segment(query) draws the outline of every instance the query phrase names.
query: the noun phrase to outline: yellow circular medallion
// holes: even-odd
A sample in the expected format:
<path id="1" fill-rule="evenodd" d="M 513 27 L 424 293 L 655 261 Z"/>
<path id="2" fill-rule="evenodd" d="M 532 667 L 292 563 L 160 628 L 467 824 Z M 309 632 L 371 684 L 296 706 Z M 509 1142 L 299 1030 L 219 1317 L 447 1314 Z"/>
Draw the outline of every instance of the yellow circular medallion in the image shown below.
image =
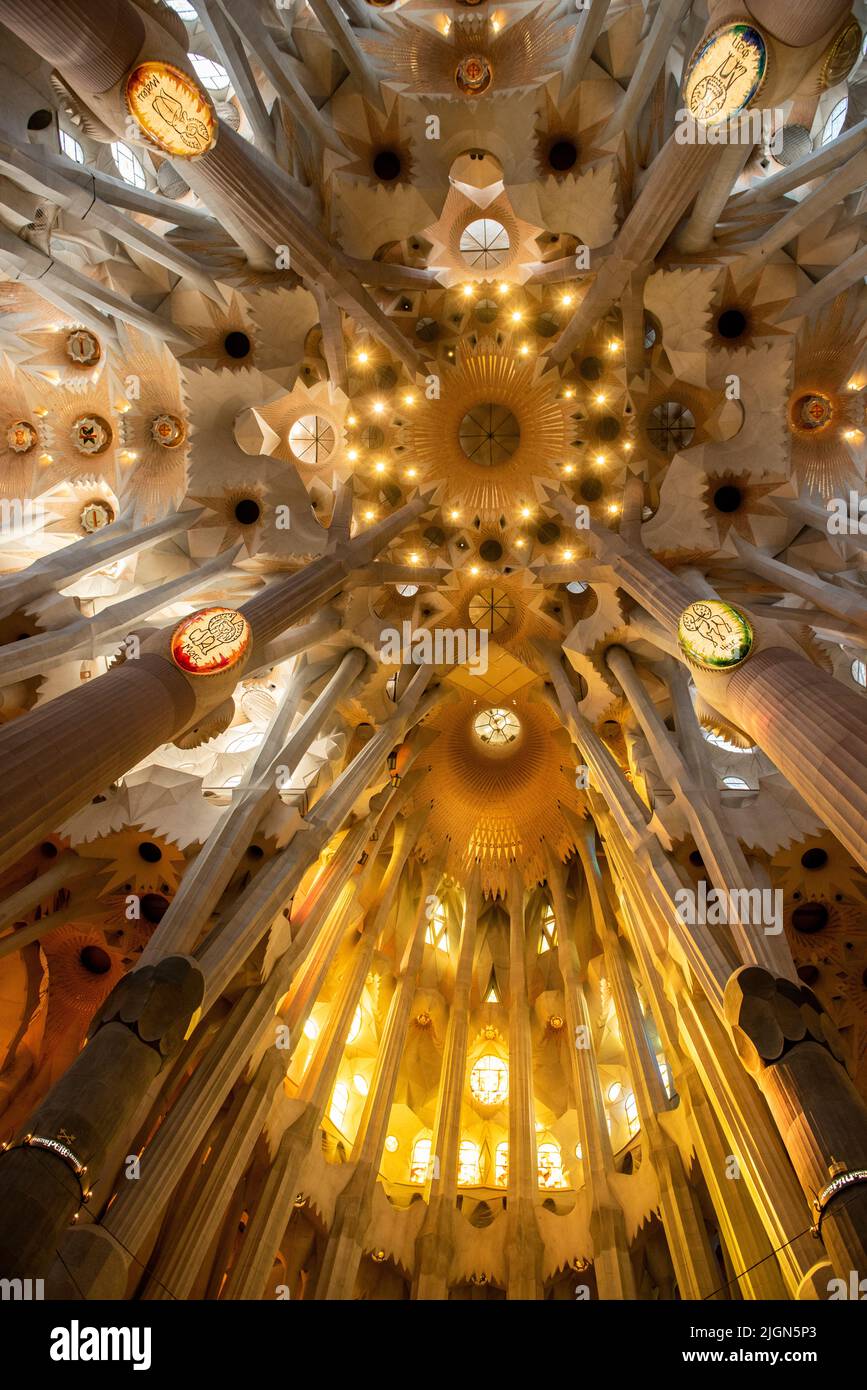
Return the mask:
<path id="1" fill-rule="evenodd" d="M 212 103 L 188 74 L 170 64 L 152 61 L 137 65 L 129 74 L 126 84 L 127 107 L 146 137 L 169 155 L 186 158 L 203 154 L 214 145 L 217 134 L 217 122 Z"/>
<path id="2" fill-rule="evenodd" d="M 210 607 L 191 615 L 179 624 L 171 638 L 171 656 L 177 667 L 192 675 L 213 675 L 226 670 L 237 664 L 248 651 L 251 639 L 250 625 L 242 613 L 225 607 Z"/>
<path id="3" fill-rule="evenodd" d="M 746 22 L 728 25 L 713 33 L 699 46 L 689 63 L 684 84 L 684 101 L 690 116 L 702 124 L 713 125 L 737 115 L 751 104 L 763 85 L 766 77 L 768 57 L 766 42 L 759 30 Z"/>

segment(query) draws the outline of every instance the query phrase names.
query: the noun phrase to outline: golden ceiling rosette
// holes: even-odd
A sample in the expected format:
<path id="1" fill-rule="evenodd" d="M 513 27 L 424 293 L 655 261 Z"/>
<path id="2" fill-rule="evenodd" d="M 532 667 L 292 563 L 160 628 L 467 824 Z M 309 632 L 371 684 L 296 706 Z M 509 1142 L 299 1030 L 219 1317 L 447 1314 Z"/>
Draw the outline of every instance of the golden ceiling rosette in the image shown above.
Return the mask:
<path id="1" fill-rule="evenodd" d="M 462 16 L 443 33 L 403 16 L 389 18 L 387 33 L 361 38 L 362 45 L 372 54 L 387 83 L 405 92 L 472 102 L 487 93 L 498 95 L 537 87 L 557 72 L 573 21 L 571 16 L 564 20 L 542 14 L 541 6 L 497 32 L 486 16 Z M 466 59 L 483 59 L 491 79 L 474 90 L 465 79 Z"/>
<path id="2" fill-rule="evenodd" d="M 426 823 L 423 842 L 431 851 L 450 837 L 450 857 L 445 870 L 462 876 L 471 860 L 480 859 L 483 889 L 488 892 L 505 891 L 512 861 L 518 855 L 527 884 L 544 877 L 546 871 L 541 846 L 543 838 L 563 856 L 574 845 L 574 835 L 560 805 L 580 815 L 583 798 L 575 787 L 574 760 L 568 737 L 546 705 L 530 700 L 522 693 L 508 700 L 480 692 L 477 698 L 470 695 L 438 712 L 429 723 L 440 734 L 426 755 L 432 771 L 418 792 L 420 805 L 436 786 L 436 794 Z M 474 732 L 474 721 L 489 707 L 505 707 L 517 717 L 519 731 L 513 742 L 495 747 L 484 745 Z"/>
<path id="3" fill-rule="evenodd" d="M 573 457 L 568 413 L 560 392 L 560 376 L 529 356 L 525 360 L 485 338 L 474 348 L 461 344 L 454 365 L 441 365 L 441 391 L 439 400 L 420 399 L 407 431 L 409 446 L 424 482 L 439 487 L 437 500 L 445 510 L 451 503 L 487 522 L 513 516 L 520 507 L 540 497 L 542 484 L 560 483 L 563 463 Z M 487 450 L 484 435 L 488 425 L 492 447 Z M 478 427 L 478 447 L 474 447 L 473 421 Z"/>

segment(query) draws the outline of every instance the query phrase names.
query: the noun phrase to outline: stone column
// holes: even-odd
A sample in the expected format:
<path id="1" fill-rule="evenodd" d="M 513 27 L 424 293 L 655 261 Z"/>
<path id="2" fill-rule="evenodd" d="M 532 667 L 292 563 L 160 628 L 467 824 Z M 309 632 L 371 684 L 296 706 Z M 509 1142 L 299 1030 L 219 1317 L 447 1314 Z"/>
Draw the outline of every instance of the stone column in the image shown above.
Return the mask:
<path id="1" fill-rule="evenodd" d="M 562 865 L 548 852 L 548 878 L 557 923 L 558 961 L 563 980 L 566 1018 L 565 1038 L 576 1104 L 586 1192 L 588 1197 L 594 1269 L 600 1299 L 635 1299 L 636 1293 L 624 1215 L 609 1180 L 615 1170 L 593 1041 L 593 1036 L 581 979 L 588 963 L 578 961 L 573 936 Z"/>
<path id="2" fill-rule="evenodd" d="M 867 868 L 867 740 L 862 697 L 810 662 L 794 645 L 776 623 L 751 618 L 757 640 L 752 652 L 741 665 L 728 672 L 691 668 L 696 687 L 710 705 L 752 737 L 861 866 Z M 586 537 L 596 557 L 614 570 L 618 583 L 661 624 L 667 636 L 676 636 L 681 613 L 696 596 L 651 555 L 592 521 Z M 553 504 L 574 521 L 574 505 L 564 499 Z M 672 648 L 685 663 L 686 659 L 678 648 Z"/>
<path id="3" fill-rule="evenodd" d="M 293 677 L 283 705 L 267 735 L 249 775 L 250 787 L 235 799 L 186 872 L 174 900 L 149 941 L 137 968 L 171 953 L 194 949 L 258 824 L 278 798 L 275 765 L 296 766 L 315 739 L 323 723 L 359 673 L 365 662 L 364 654 L 357 649 L 348 650 L 284 747 L 282 742 L 310 679 L 310 670 L 304 665 Z"/>
<path id="4" fill-rule="evenodd" d="M 0 763 L 4 767 L 7 798 L 0 816 L 0 873 L 36 840 L 155 749 L 205 717 L 228 698 L 247 664 L 255 664 L 256 651 L 337 593 L 353 570 L 368 564 L 373 554 L 395 537 L 426 505 L 419 497 L 379 525 L 347 542 L 337 535 L 330 552 L 291 575 L 276 580 L 240 608 L 253 630 L 250 653 L 225 673 L 198 677 L 182 672 L 169 658 L 170 641 L 175 624 L 146 640 L 139 659 L 129 660 L 79 689 L 64 694 L 0 729 Z"/>
<path id="5" fill-rule="evenodd" d="M 185 1210 L 181 1224 L 170 1232 L 166 1244 L 161 1247 L 144 1291 L 143 1299 L 188 1299 L 201 1266 L 225 1217 L 226 1209 L 251 1157 L 254 1146 L 273 1103 L 276 1091 L 285 1076 L 285 1054 L 271 1049 L 263 1058 L 250 1084 L 242 1083 L 230 1109 L 220 1140 L 211 1152 L 197 1190 Z"/>
<path id="6" fill-rule="evenodd" d="M 748 8 L 758 24 L 781 43 L 794 48 L 805 47 L 816 43 L 825 36 L 830 37 L 836 25 L 841 24 L 844 18 L 851 10 L 850 0 L 800 0 L 795 6 L 788 0 L 750 0 Z"/>
<path id="7" fill-rule="evenodd" d="M 93 1024 L 89 1042 L 29 1120 L 30 1139 L 0 1154 L 0 1275 L 38 1277 L 48 1272 L 61 1234 L 79 1208 L 92 1171 L 98 1170 L 115 1133 L 135 1115 L 140 1098 L 162 1067 L 180 1048 L 192 1016 L 201 999 L 203 981 L 195 963 L 184 957 L 170 957 L 150 969 L 123 978 L 110 994 Z"/>
<path id="8" fill-rule="evenodd" d="M 542 1298 L 544 1245 L 538 1222 L 538 1173 L 535 1128 L 535 1111 L 530 1007 L 526 981 L 525 890 L 523 875 L 517 861 L 510 866 L 508 890 L 509 924 L 509 1124 L 507 1224 L 508 1253 L 507 1268 L 507 1297 L 512 1300 L 536 1300 Z"/>
<path id="9" fill-rule="evenodd" d="M 782 922 L 763 922 L 761 910 L 764 900 L 737 839 L 722 823 L 715 789 L 697 784 L 679 753 L 654 703 L 639 676 L 627 651 L 621 647 L 610 647 L 605 654 L 605 661 L 620 684 L 644 732 L 663 779 L 667 783 L 687 821 L 715 888 L 725 895 L 725 901 L 730 905 L 728 925 L 742 962 L 774 966 L 797 978 L 788 947 L 780 948 L 779 936 L 782 931 Z M 768 935 L 766 928 L 780 928 L 776 935 Z"/>
<path id="10" fill-rule="evenodd" d="M 477 921 L 481 899 L 479 863 L 472 867 L 467 883 L 459 948 L 445 1043 L 431 1150 L 434 1157 L 426 1193 L 428 1209 L 424 1225 L 416 1241 L 416 1267 L 413 1295 L 418 1300 L 446 1300 L 448 1295 L 448 1276 L 453 1249 L 452 1230 L 455 1214 L 462 1107 L 465 1094 L 470 995 Z"/>
<path id="11" fill-rule="evenodd" d="M 423 811 L 396 826 L 392 854 L 365 917 L 364 927 L 348 965 L 339 997 L 318 1040 L 315 1054 L 302 1082 L 298 1097 L 304 1108 L 283 1132 L 259 1202 L 253 1212 L 237 1264 L 231 1269 L 223 1297 L 235 1299 L 257 1299 L 271 1269 L 296 1198 L 299 1177 L 335 1083 L 345 1049 L 347 1037 L 369 973 L 375 947 L 392 913 L 396 889 L 408 858 L 414 847 L 425 816 Z"/>
<path id="12" fill-rule="evenodd" d="M 753 967 L 743 967 L 730 979 L 725 996 L 726 1013 L 741 1060 L 756 1080 L 771 1110 L 807 1199 L 812 1203 L 835 1177 L 845 1189 L 826 1204 L 821 1224 L 821 1235 L 835 1274 L 848 1283 L 850 1271 L 867 1269 L 867 1107 L 845 1071 L 843 1044 L 833 1023 L 812 991 Z M 861 1172 L 861 1180 L 846 1187 L 846 1174 Z"/>
<path id="13" fill-rule="evenodd" d="M 695 1065 L 724 1132 L 740 1174 L 748 1188 L 778 1259 L 792 1297 L 796 1296 L 813 1262 L 806 1241 L 797 1239 L 807 1223 L 804 1202 L 783 1144 L 757 1089 L 738 1062 L 728 1039 L 721 1003 L 710 1004 L 690 972 L 675 942 L 663 931 L 645 891 L 645 885 L 616 827 L 600 806 L 594 803 L 594 815 L 605 839 L 606 852 L 624 895 L 631 942 L 638 961 L 649 960 L 642 972 L 647 987 L 652 990 L 657 976 L 666 982 L 665 988 L 675 1007 L 681 1043 Z"/>
<path id="14" fill-rule="evenodd" d="M 363 1251 L 363 1241 L 370 1216 L 374 1192 L 404 1046 L 410 1011 L 415 993 L 427 926 L 426 898 L 438 885 L 447 848 L 447 844 L 434 862 L 426 866 L 422 878 L 419 907 L 409 932 L 398 969 L 397 982 L 389 1007 L 370 1088 L 353 1145 L 352 1158 L 353 1172 L 336 1201 L 334 1218 L 319 1275 L 315 1296 L 319 1300 L 351 1300 Z"/>
<path id="15" fill-rule="evenodd" d="M 603 945 L 606 975 L 612 990 L 648 1156 L 658 1180 L 660 1196 L 660 1212 L 682 1299 L 705 1299 L 719 1287 L 719 1271 L 713 1259 L 697 1194 L 689 1181 L 678 1146 L 668 1135 L 658 1117 L 671 1109 L 656 1057 L 651 1047 L 635 985 L 618 932 L 617 920 L 609 901 L 591 837 L 578 841 L 578 850 L 590 896 L 597 933 Z"/>

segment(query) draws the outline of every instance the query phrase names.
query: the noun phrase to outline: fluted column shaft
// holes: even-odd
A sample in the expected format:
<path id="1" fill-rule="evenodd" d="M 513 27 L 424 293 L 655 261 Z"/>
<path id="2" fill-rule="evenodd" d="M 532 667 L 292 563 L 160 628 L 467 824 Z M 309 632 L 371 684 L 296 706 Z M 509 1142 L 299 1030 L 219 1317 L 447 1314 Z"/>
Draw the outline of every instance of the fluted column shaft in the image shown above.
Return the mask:
<path id="1" fill-rule="evenodd" d="M 557 925 L 558 961 L 563 981 L 566 1019 L 565 1038 L 574 1093 L 582 1153 L 584 1180 L 589 1202 L 591 1236 L 598 1293 L 601 1299 L 635 1299 L 636 1293 L 623 1212 L 608 1180 L 615 1170 L 591 1027 L 572 930 L 562 865 L 549 852 L 548 877 Z"/>
<path id="2" fill-rule="evenodd" d="M 514 861 L 510 868 L 508 888 L 509 934 L 509 1094 L 508 1205 L 507 1214 L 509 1246 L 507 1297 L 512 1300 L 541 1300 L 543 1293 L 542 1267 L 544 1250 L 536 1213 L 538 1198 L 538 1173 L 536 1144 L 531 1019 L 526 976 L 525 887 L 520 866 Z"/>
<path id="3" fill-rule="evenodd" d="M 416 1244 L 417 1270 L 413 1296 L 418 1299 L 445 1299 L 447 1295 L 449 1265 L 452 1247 L 450 1227 L 456 1199 L 461 1122 L 466 1076 L 469 1006 L 477 920 L 480 903 L 480 870 L 476 864 L 471 871 L 467 886 L 453 992 L 445 1041 L 431 1151 L 440 1161 L 432 1164 L 427 1186 L 428 1215 Z"/>
<path id="4" fill-rule="evenodd" d="M 201 1181 L 179 1227 L 170 1232 L 168 1242 L 161 1250 L 152 1275 L 145 1288 L 143 1298 L 155 1300 L 188 1298 L 200 1268 L 224 1219 L 228 1203 L 247 1166 L 255 1144 L 273 1102 L 276 1089 L 285 1074 L 284 1054 L 271 1051 L 263 1058 L 251 1083 L 242 1086 L 233 1104 L 220 1140 L 210 1155 Z"/>
<path id="5" fill-rule="evenodd" d="M 603 944 L 607 980 L 611 986 L 640 1119 L 660 1189 L 660 1211 L 681 1298 L 700 1299 L 712 1294 L 719 1285 L 719 1272 L 712 1255 L 697 1194 L 691 1186 L 677 1145 L 668 1136 L 656 1118 L 670 1108 L 656 1057 L 649 1040 L 633 977 L 626 958 L 593 844 L 579 838 L 578 849 L 590 895 L 597 932 Z"/>
<path id="6" fill-rule="evenodd" d="M 299 1176 L 337 1078 L 351 1025 L 368 977 L 377 938 L 375 931 L 365 930 L 358 941 L 347 969 L 340 995 L 317 1042 L 316 1051 L 299 1089 L 298 1098 L 305 1108 L 282 1135 L 260 1198 L 252 1215 L 238 1260 L 231 1270 L 223 1296 L 228 1299 L 254 1299 L 259 1297 L 280 1245 L 297 1193 Z"/>
<path id="7" fill-rule="evenodd" d="M 397 975 L 397 983 L 390 1002 L 370 1087 L 353 1145 L 352 1158 L 354 1172 L 337 1200 L 333 1225 L 323 1259 L 315 1295 L 317 1299 L 337 1300 L 351 1298 L 362 1254 L 362 1242 L 369 1216 L 409 1022 L 409 1015 L 415 993 L 427 926 L 426 900 L 439 881 L 445 856 L 443 852 L 423 872 L 419 906 L 405 945 Z"/>

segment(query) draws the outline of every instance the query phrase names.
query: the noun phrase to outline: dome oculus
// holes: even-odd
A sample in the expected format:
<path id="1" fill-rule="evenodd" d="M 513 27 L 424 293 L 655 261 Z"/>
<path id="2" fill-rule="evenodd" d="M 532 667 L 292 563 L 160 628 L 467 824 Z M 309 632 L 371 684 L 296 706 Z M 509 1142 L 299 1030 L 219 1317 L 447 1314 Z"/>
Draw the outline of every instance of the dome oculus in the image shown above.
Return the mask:
<path id="1" fill-rule="evenodd" d="M 516 740 L 520 731 L 520 723 L 517 717 L 512 711 L 502 708 L 492 708 L 482 712 L 475 717 L 473 727 L 475 735 L 483 743 L 490 746 L 501 746 L 509 744 Z"/>

